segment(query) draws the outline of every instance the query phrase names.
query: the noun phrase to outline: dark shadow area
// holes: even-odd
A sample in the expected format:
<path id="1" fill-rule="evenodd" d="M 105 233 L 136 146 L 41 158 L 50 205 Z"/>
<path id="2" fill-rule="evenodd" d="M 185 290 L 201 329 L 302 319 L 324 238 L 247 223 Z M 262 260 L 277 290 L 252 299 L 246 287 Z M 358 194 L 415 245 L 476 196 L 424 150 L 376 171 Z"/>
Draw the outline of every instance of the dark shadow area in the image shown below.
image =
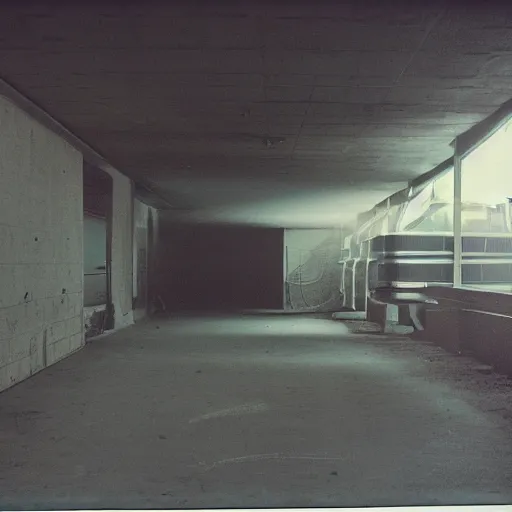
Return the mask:
<path id="1" fill-rule="evenodd" d="M 215 312 L 228 311 L 232 312 L 250 309 L 283 309 L 283 230 L 246 227 L 200 225 L 179 225 L 163 221 L 160 230 L 160 246 L 158 282 L 159 295 L 168 312 L 177 311 Z"/>

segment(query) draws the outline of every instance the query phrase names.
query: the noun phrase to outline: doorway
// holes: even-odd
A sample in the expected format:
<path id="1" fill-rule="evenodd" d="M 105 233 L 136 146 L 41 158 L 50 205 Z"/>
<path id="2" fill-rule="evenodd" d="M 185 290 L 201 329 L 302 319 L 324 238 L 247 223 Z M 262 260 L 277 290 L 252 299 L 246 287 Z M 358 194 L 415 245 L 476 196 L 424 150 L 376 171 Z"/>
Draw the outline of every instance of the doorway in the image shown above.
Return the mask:
<path id="1" fill-rule="evenodd" d="M 110 299 L 110 229 L 112 205 L 112 177 L 105 172 L 89 164 L 84 163 L 83 176 L 83 258 L 84 272 L 83 289 L 84 323 L 85 338 L 89 339 L 102 333 L 107 328 Z"/>

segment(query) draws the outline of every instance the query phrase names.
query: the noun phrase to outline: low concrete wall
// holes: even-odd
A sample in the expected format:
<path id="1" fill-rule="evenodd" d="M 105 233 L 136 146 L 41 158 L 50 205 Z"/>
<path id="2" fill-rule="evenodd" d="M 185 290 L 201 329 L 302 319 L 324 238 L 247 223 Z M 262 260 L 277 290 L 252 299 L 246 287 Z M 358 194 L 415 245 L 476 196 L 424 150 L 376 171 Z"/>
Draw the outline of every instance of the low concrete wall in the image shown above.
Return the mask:
<path id="1" fill-rule="evenodd" d="M 383 303 L 378 302 L 368 299 L 367 304 L 367 321 L 375 323 L 380 326 L 383 331 L 385 329 L 386 323 L 387 305 Z"/>
<path id="2" fill-rule="evenodd" d="M 406 307 L 378 302 L 368 297 L 367 304 L 366 317 L 367 321 L 378 325 L 383 333 L 394 334 L 411 334 L 414 329 L 407 307 Z M 407 315 L 403 313 L 407 311 Z"/>
<path id="3" fill-rule="evenodd" d="M 462 310 L 460 313 L 460 337 L 464 344 L 463 349 L 471 352 L 480 360 L 495 367 L 499 371 L 512 375 L 512 316 L 488 312 L 469 310 Z"/>
<path id="4" fill-rule="evenodd" d="M 425 329 L 423 336 L 427 339 L 442 347 L 452 353 L 460 353 L 463 349 L 459 330 L 460 322 L 460 310 L 456 308 L 427 308 L 425 312 L 423 325 Z"/>
<path id="5" fill-rule="evenodd" d="M 432 288 L 427 290 L 427 294 L 438 301 L 438 305 L 429 305 L 425 307 L 424 316 L 424 324 L 425 330 L 421 335 L 422 339 L 431 341 L 451 352 L 458 353 L 465 352 L 470 353 L 486 364 L 492 365 L 499 371 L 512 375 L 512 295 L 464 289 L 448 288 Z"/>
<path id="6" fill-rule="evenodd" d="M 461 309 L 471 309 L 503 314 L 507 315 L 512 313 L 512 294 L 510 294 L 460 288 L 442 287 L 430 287 L 425 290 L 428 296 L 436 299 L 441 307 L 455 307 Z"/>

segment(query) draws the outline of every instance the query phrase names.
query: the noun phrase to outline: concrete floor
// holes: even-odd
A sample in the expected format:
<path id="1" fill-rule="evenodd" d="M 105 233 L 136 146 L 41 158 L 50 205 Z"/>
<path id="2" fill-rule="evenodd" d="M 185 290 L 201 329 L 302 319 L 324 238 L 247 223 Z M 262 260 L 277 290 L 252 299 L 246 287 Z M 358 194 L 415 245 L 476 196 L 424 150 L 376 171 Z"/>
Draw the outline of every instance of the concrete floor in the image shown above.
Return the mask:
<path id="1" fill-rule="evenodd" d="M 351 333 L 346 324 L 317 318 L 262 316 L 169 319 L 144 323 L 94 341 L 82 351 L 0 395 L 0 507 L 5 508 L 148 508 L 420 505 L 512 502 L 512 388 L 507 378 L 480 372 L 470 359 L 449 356 L 437 348 L 406 339 Z"/>

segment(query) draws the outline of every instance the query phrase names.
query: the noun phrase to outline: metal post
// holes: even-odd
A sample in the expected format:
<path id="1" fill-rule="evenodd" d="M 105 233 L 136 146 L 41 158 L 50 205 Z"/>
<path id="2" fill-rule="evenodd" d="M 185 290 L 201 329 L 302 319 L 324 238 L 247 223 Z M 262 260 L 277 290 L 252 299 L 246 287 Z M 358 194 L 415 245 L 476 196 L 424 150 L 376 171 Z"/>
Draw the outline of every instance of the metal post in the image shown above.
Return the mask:
<path id="1" fill-rule="evenodd" d="M 454 287 L 462 287 L 462 236 L 461 232 L 462 222 L 462 215 L 461 217 L 462 207 L 461 197 L 462 191 L 462 179 L 461 170 L 462 158 L 459 152 L 457 140 L 455 144 L 454 167 L 454 201 L 453 220 L 454 242 L 454 255 L 453 278 Z"/>
<path id="2" fill-rule="evenodd" d="M 288 283 L 288 247 L 286 243 L 286 231 L 287 230 L 283 229 L 283 246 L 284 250 L 283 265 L 283 310 L 291 309 L 291 305 L 289 304 Z"/>
<path id="3" fill-rule="evenodd" d="M 385 217 L 384 228 L 384 232 L 380 234 L 385 235 L 386 235 L 390 233 L 392 229 L 390 222 L 391 222 L 391 214 L 390 216 L 391 208 L 391 202 L 389 197 L 387 200 L 387 205 Z"/>

